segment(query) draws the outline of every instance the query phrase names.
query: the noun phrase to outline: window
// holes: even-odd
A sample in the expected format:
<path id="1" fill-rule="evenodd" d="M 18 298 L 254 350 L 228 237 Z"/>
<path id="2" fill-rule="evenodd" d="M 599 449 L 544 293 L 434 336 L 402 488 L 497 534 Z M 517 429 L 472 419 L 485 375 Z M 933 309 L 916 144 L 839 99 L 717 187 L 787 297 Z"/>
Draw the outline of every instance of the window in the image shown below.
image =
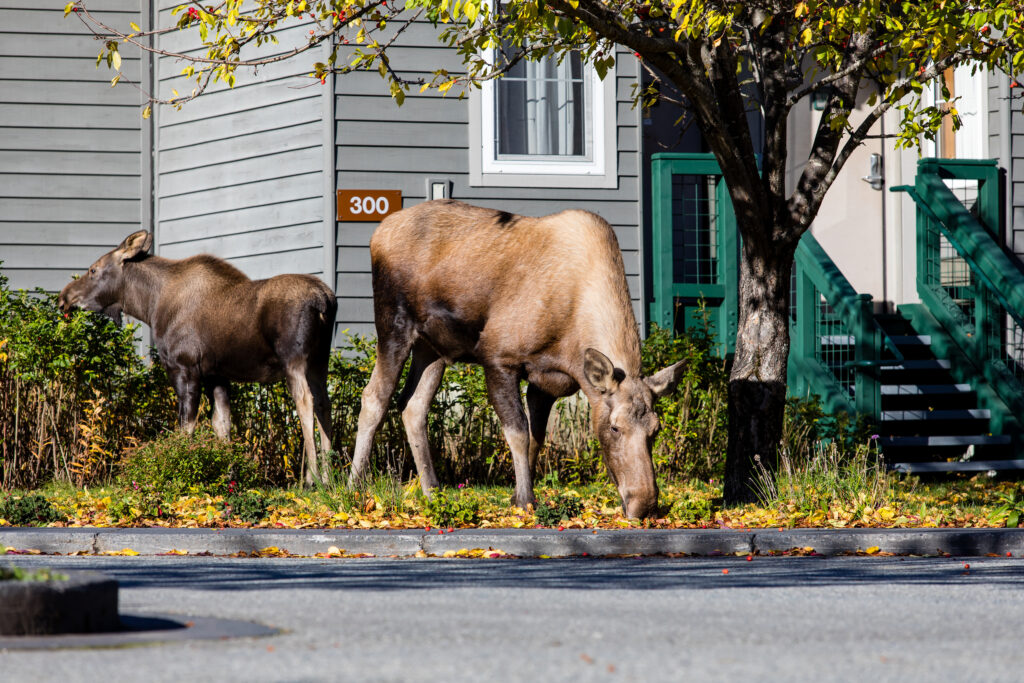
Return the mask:
<path id="1" fill-rule="evenodd" d="M 575 187 L 616 187 L 614 70 L 610 70 L 603 82 L 576 54 L 568 54 L 560 63 L 553 58 L 535 62 L 521 61 L 502 78 L 490 81 L 471 95 L 470 146 L 471 185 Z"/>

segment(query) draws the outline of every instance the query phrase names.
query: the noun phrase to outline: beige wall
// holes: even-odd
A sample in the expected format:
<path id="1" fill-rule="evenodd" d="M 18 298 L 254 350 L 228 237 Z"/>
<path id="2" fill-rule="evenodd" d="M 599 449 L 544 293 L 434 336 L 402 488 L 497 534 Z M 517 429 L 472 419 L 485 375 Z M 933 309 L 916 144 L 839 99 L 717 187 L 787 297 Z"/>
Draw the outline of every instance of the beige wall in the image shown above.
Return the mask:
<path id="1" fill-rule="evenodd" d="M 828 192 L 811 230 L 815 237 L 858 292 L 871 294 L 879 308 L 886 301 L 888 305 L 915 302 L 914 213 L 912 204 L 905 194 L 888 192 L 891 186 L 912 183 L 917 159 L 916 151 L 896 152 L 890 142 L 884 146 L 881 138 L 871 138 L 855 151 Z M 789 190 L 794 187 L 806 161 L 821 115 L 805 101 L 795 107 L 789 122 L 790 148 Z M 871 153 L 883 154 L 885 182 L 882 189 L 877 190 L 861 178 L 869 174 Z M 888 116 L 870 132 L 875 136 L 895 129 L 896 119 Z M 862 103 L 852 117 L 854 124 L 866 114 L 866 104 Z"/>

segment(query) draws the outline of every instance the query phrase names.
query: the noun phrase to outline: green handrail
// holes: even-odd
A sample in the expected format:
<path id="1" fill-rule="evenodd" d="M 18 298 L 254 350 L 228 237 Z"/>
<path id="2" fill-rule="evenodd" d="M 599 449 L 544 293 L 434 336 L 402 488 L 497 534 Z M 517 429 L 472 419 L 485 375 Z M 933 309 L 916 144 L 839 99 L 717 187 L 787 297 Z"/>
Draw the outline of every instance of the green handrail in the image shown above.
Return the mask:
<path id="1" fill-rule="evenodd" d="M 996 160 L 955 160 L 921 159 L 914 186 L 895 186 L 890 190 L 906 192 L 917 205 L 918 292 L 924 305 L 972 367 L 965 375 L 976 390 L 993 391 L 1004 417 L 993 412 L 993 431 L 1005 429 L 1024 409 L 1024 376 L 1018 355 L 1024 326 L 1024 275 L 1018 262 L 1003 249 L 1002 189 Z M 977 199 L 974 216 L 947 186 L 947 182 L 969 181 Z M 949 261 L 956 263 L 956 256 L 965 264 L 970 277 L 945 278 Z M 953 250 L 943 256 L 940 239 L 944 237 Z M 1007 342 L 1006 333 L 1017 334 L 1013 345 Z"/>
<path id="2" fill-rule="evenodd" d="M 790 363 L 790 386 L 798 390 L 820 395 L 829 409 L 866 414 L 876 419 L 880 416 L 880 387 L 877 369 L 883 365 L 904 360 L 902 354 L 873 317 L 871 294 L 858 294 L 811 233 L 805 233 L 797 248 L 795 262 L 797 280 L 796 319 L 792 335 Z M 821 361 L 826 341 L 821 334 L 822 321 L 820 301 L 823 297 L 838 323 L 852 340 L 853 358 L 839 363 L 843 377 L 836 375 L 837 368 Z M 885 360 L 881 358 L 883 345 L 889 349 L 894 358 Z M 851 398 L 847 384 L 852 380 L 854 390 Z"/>

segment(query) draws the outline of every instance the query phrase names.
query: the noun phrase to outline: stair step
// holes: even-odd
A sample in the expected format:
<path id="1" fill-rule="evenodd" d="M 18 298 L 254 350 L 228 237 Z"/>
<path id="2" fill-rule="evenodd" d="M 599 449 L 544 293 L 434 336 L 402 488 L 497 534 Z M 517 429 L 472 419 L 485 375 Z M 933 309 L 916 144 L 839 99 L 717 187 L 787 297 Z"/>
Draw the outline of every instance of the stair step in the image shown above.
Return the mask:
<path id="1" fill-rule="evenodd" d="M 878 444 L 882 447 L 965 447 L 972 445 L 982 446 L 1007 445 L 1011 443 L 1011 437 L 1007 435 L 949 435 L 945 436 L 903 436 L 881 437 Z"/>
<path id="2" fill-rule="evenodd" d="M 922 410 L 881 411 L 880 422 L 925 421 L 943 421 L 979 419 L 988 420 L 991 416 L 991 411 L 987 409 L 965 409 L 943 410 L 931 410 L 926 409 Z"/>
<path id="3" fill-rule="evenodd" d="M 915 371 L 924 370 L 948 370 L 952 367 L 950 361 L 946 360 L 907 360 L 898 364 L 882 366 L 880 370 L 887 371 L 892 371 L 911 370 Z"/>
<path id="4" fill-rule="evenodd" d="M 853 345 L 855 342 L 855 337 L 852 335 L 822 335 L 820 338 L 821 345 L 826 346 L 844 346 Z"/>
<path id="5" fill-rule="evenodd" d="M 971 472 L 995 470 L 995 471 L 1024 470 L 1024 460 L 997 460 L 954 462 L 931 462 L 895 463 L 891 468 L 902 473 L 956 472 Z"/>
<path id="6" fill-rule="evenodd" d="M 960 393 L 968 393 L 972 391 L 971 384 L 944 384 L 932 385 L 910 384 L 889 384 L 880 386 L 882 396 L 911 395 L 954 395 Z"/>
<path id="7" fill-rule="evenodd" d="M 890 335 L 890 338 L 896 346 L 931 346 L 931 335 Z"/>

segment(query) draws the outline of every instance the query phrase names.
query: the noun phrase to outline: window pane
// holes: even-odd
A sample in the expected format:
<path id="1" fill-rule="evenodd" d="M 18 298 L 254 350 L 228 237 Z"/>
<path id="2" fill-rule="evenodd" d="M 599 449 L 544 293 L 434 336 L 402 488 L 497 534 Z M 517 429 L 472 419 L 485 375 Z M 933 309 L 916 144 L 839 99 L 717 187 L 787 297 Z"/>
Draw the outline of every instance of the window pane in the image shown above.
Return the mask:
<path id="1" fill-rule="evenodd" d="M 552 59 L 535 62 L 520 62 L 508 75 L 497 82 L 495 90 L 496 150 L 499 156 L 585 156 L 588 152 L 586 145 L 586 125 L 587 111 L 586 92 L 581 60 L 577 54 L 571 54 L 558 64 Z"/>

